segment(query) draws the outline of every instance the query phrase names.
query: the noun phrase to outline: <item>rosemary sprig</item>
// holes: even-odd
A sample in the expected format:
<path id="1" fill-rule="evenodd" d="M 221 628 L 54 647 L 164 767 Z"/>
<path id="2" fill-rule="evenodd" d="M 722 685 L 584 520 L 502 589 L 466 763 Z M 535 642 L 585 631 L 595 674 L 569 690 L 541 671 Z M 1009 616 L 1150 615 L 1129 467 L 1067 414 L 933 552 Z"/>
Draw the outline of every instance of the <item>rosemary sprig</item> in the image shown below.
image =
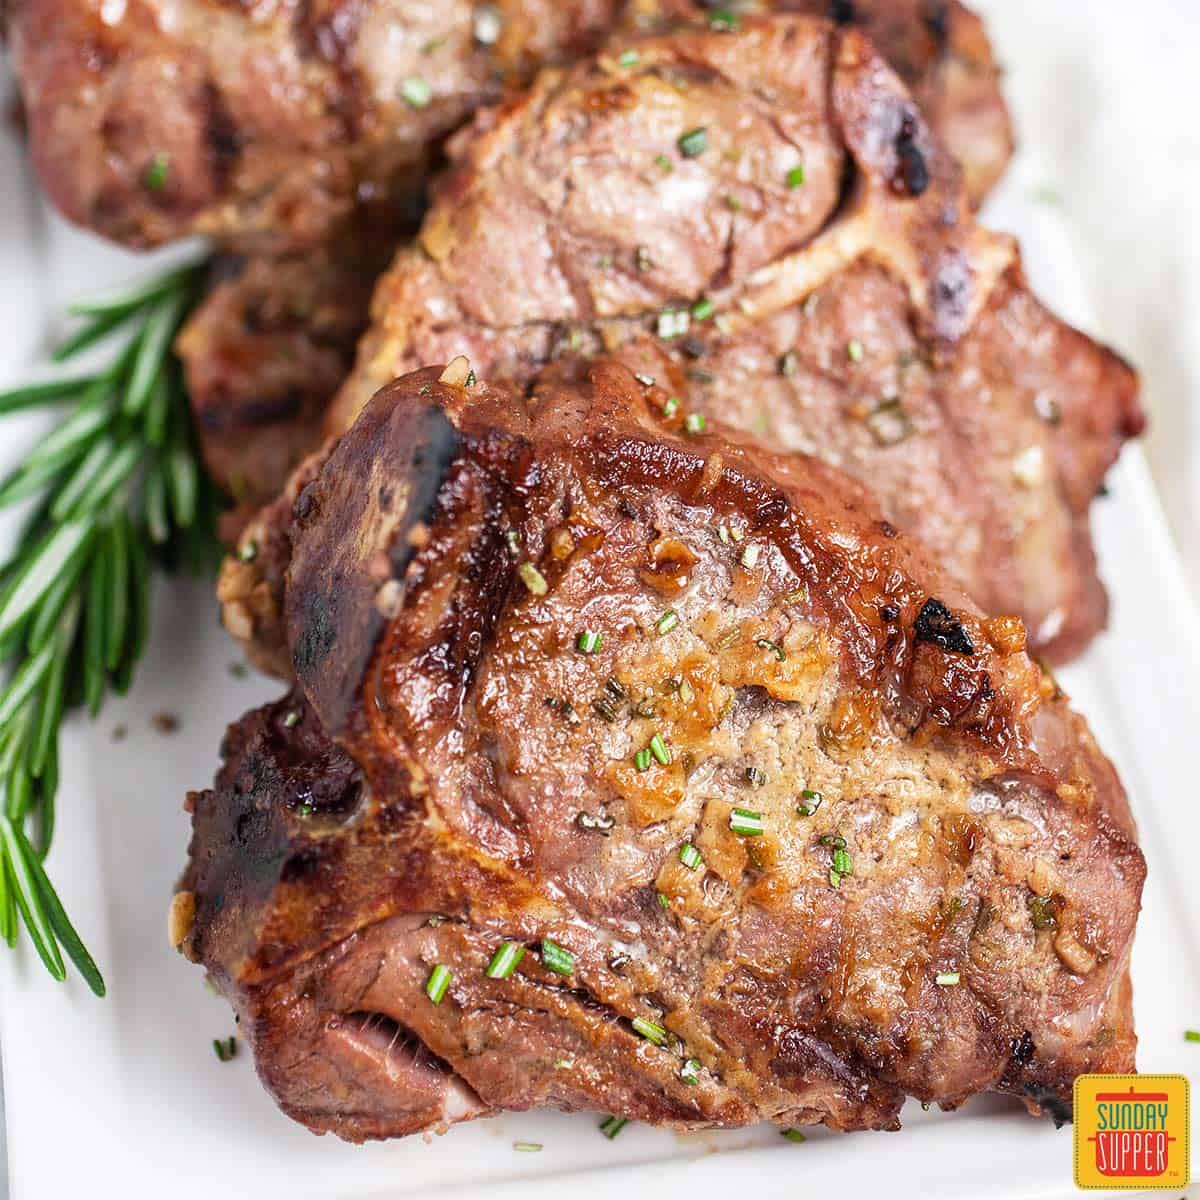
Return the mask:
<path id="1" fill-rule="evenodd" d="M 10 557 L 0 564 L 0 664 L 7 664 L 7 680 L 0 684 L 0 937 L 14 947 L 23 924 L 48 971 L 57 979 L 65 979 L 64 951 L 97 996 L 105 993 L 103 978 L 68 917 L 42 864 L 54 836 L 59 730 L 65 713 L 82 705 L 96 717 L 108 692 L 125 693 L 145 647 L 149 619 L 150 577 L 154 565 L 214 570 L 220 554 L 214 528 L 219 496 L 199 466 L 180 366 L 170 347 L 175 333 L 196 297 L 202 264 L 193 263 L 100 299 L 71 307 L 80 324 L 54 351 L 54 362 L 65 362 L 106 339 L 125 338 L 102 368 L 0 392 L 0 415 L 49 404 L 63 408 L 61 419 L 0 484 L 0 510 L 24 501 L 31 512 Z"/>

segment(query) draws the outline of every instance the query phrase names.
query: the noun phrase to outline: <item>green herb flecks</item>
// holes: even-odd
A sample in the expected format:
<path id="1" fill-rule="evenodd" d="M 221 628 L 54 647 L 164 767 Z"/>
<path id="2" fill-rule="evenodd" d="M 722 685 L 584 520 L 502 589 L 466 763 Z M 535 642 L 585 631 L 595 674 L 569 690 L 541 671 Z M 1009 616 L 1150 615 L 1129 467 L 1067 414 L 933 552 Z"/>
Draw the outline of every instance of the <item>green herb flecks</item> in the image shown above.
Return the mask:
<path id="1" fill-rule="evenodd" d="M 705 152 L 708 147 L 708 136 L 705 128 L 701 127 L 687 131 L 680 136 L 677 143 L 680 152 L 684 157 L 691 158 L 697 157 Z"/>
<path id="2" fill-rule="evenodd" d="M 227 1062 L 237 1056 L 237 1042 L 235 1036 L 231 1036 L 226 1039 L 214 1039 L 212 1043 L 214 1054 L 220 1062 Z"/>
<path id="3" fill-rule="evenodd" d="M 429 106 L 432 99 L 432 89 L 428 82 L 419 76 L 412 76 L 403 80 L 400 90 L 403 98 L 410 107 L 417 109 L 423 109 Z"/>
<path id="4" fill-rule="evenodd" d="M 154 191 L 161 191 L 167 182 L 170 162 L 167 154 L 163 152 L 158 152 L 149 161 L 144 171 L 143 180 L 147 189 Z"/>
<path id="5" fill-rule="evenodd" d="M 541 957 L 543 965 L 549 970 L 560 975 L 570 975 L 574 970 L 575 960 L 573 955 L 563 947 L 548 938 L 541 942 Z"/>
<path id="6" fill-rule="evenodd" d="M 442 964 L 435 964 L 428 978 L 425 989 L 426 993 L 435 1005 L 440 1004 L 452 980 L 452 972 Z"/>
<path id="7" fill-rule="evenodd" d="M 507 979 L 513 972 L 523 957 L 525 952 L 524 947 L 518 943 L 510 941 L 504 941 L 493 956 L 485 972 L 487 977 L 495 979 Z"/>
<path id="8" fill-rule="evenodd" d="M 610 1140 L 614 1140 L 630 1121 L 626 1118 L 619 1118 L 615 1116 L 609 1116 L 603 1121 L 599 1127 L 602 1134 Z"/>

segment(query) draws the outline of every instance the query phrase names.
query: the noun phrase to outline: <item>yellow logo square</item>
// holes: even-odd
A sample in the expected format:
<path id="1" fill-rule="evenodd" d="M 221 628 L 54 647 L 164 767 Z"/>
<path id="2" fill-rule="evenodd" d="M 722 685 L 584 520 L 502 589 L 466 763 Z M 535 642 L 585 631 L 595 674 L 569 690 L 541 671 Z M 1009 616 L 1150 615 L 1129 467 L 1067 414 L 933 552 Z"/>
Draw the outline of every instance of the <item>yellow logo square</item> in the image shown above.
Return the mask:
<path id="1" fill-rule="evenodd" d="M 1138 1190 L 1186 1188 L 1189 1178 L 1189 1080 L 1183 1075 L 1081 1075 L 1074 1083 L 1074 1180 L 1080 1189 L 1123 1189 Z"/>

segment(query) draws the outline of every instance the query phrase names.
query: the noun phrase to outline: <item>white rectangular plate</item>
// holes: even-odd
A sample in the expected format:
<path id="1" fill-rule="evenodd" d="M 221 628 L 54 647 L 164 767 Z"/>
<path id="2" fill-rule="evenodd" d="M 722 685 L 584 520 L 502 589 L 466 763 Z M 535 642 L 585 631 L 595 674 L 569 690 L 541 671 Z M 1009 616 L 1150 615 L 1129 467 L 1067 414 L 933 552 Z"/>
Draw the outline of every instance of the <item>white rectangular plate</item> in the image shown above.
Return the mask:
<path id="1" fill-rule="evenodd" d="M 167 949 L 164 912 L 190 836 L 182 804 L 186 790 L 209 784 L 225 723 L 278 692 L 277 684 L 230 673 L 237 654 L 218 626 L 210 589 L 172 582 L 158 588 L 154 642 L 129 700 L 107 706 L 96 724 L 75 719 L 64 735 L 59 831 L 49 869 L 107 977 L 111 994 L 97 1002 L 75 978 L 63 986 L 49 980 L 27 946 L 0 956 L 3 1066 L 12 1200 L 119 1192 L 130 1200 L 208 1200 L 228 1194 L 266 1200 L 370 1200 L 413 1195 L 562 1196 L 585 1200 L 626 1189 L 662 1199 L 715 1194 L 941 1198 L 1004 1197 L 1022 1200 L 1071 1195 L 1071 1133 L 1031 1119 L 1015 1104 L 987 1097 L 954 1114 L 926 1113 L 910 1104 L 902 1134 L 831 1135 L 817 1130 L 799 1147 L 769 1129 L 684 1136 L 633 1125 L 609 1143 L 591 1116 L 533 1113 L 460 1126 L 444 1137 L 356 1147 L 311 1135 L 276 1112 L 244 1055 L 225 1065 L 215 1060 L 210 1041 L 234 1032 L 229 1008 L 205 988 L 198 970 Z M 1141 453 L 1134 448 L 1113 475 L 1111 498 L 1096 505 L 1096 533 L 1102 567 L 1114 599 L 1111 629 L 1063 679 L 1122 772 L 1140 822 L 1150 873 L 1133 961 L 1142 1070 L 1200 1074 L 1200 1046 L 1184 1044 L 1183 1029 L 1200 1025 L 1200 917 L 1195 860 L 1200 834 L 1193 749 L 1200 738 L 1200 643 L 1196 618 Z M 153 267 L 72 232 L 46 213 L 30 186 L 0 190 L 0 386 L 15 382 L 37 357 L 63 301 Z M 1039 172 L 1020 162 L 988 213 L 992 223 L 1019 232 L 1036 286 L 1067 316 L 1087 327 L 1088 308 L 1056 214 L 1025 202 Z M 24 177 L 18 147 L 6 130 L 0 143 L 0 174 L 15 183 Z M 20 456 L 22 439 L 7 420 L 0 435 L 0 467 Z M 164 710 L 180 717 L 179 731 L 169 737 L 153 730 L 151 716 Z M 543 1143 L 540 1154 L 514 1152 L 516 1140 Z"/>

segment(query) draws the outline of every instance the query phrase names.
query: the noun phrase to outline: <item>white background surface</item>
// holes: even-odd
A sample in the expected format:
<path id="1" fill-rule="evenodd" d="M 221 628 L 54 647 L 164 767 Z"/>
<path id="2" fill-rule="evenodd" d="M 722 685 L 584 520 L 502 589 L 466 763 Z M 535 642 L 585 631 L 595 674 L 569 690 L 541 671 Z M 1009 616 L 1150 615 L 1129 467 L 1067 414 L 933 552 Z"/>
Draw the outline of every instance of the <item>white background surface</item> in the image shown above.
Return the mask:
<path id="1" fill-rule="evenodd" d="M 1061 209 L 1097 320 L 1094 330 L 1129 357 L 1141 371 L 1152 426 L 1145 442 L 1156 482 L 1195 594 L 1200 596 L 1200 2 L 1190 0 L 966 0 L 986 17 L 998 57 L 1008 71 L 1005 90 L 1017 121 L 1019 142 L 1044 164 L 1044 177 L 1033 190 L 1049 189 Z"/>
<path id="2" fill-rule="evenodd" d="M 212 624 L 212 604 L 203 590 L 164 593 L 151 664 L 128 708 L 70 734 L 59 845 L 50 865 L 113 987 L 101 1006 L 80 987 L 56 988 L 42 981 L 36 962 L 0 963 L 14 1200 L 82 1194 L 185 1197 L 218 1195 L 383 1197 L 418 1193 L 437 1182 L 452 1189 L 550 1171 L 575 1200 L 624 1188 L 664 1196 L 750 1189 L 766 1195 L 1069 1196 L 1069 1138 L 982 1101 L 951 1118 L 914 1113 L 900 1138 L 814 1138 L 801 1148 L 757 1132 L 687 1139 L 631 1127 L 612 1146 L 596 1135 L 591 1119 L 536 1114 L 462 1129 L 426 1148 L 417 1140 L 360 1151 L 312 1137 L 275 1114 L 243 1060 L 221 1066 L 208 1042 L 231 1031 L 227 1009 L 200 987 L 196 970 L 164 951 L 162 913 L 187 837 L 181 790 L 208 781 L 224 721 L 273 689 L 228 675 L 232 653 Z M 1113 342 L 1143 369 L 1154 428 L 1150 451 L 1175 534 L 1200 587 L 1200 327 L 1197 221 L 1200 5 L 1147 0 L 1137 6 L 1092 0 L 992 0 L 986 4 L 1025 150 L 995 217 L 1036 234 L 1028 256 L 1037 286 L 1070 314 Z M 1135 963 L 1143 1069 L 1189 1069 L 1181 1029 L 1200 1024 L 1200 953 L 1193 860 L 1200 833 L 1190 749 L 1200 717 L 1192 681 L 1200 665 L 1194 620 L 1135 459 L 1117 474 L 1113 499 L 1097 513 L 1103 565 L 1116 594 L 1115 629 L 1067 679 L 1132 789 L 1152 869 Z M 13 185 L 0 192 L 0 384 L 45 341 L 45 307 L 129 270 L 130 265 L 55 226 L 30 225 L 27 193 Z M 181 714 L 184 730 L 168 742 L 148 729 L 148 715 L 163 708 Z M 11 144 L 0 141 L 0 178 L 17 183 L 21 167 Z M 582 1166 L 638 1163 L 638 1170 L 563 1177 Z M 546 1142 L 541 1156 L 513 1155 L 514 1137 Z M 708 1157 L 712 1148 L 755 1145 L 767 1149 Z M 120 720 L 131 736 L 115 748 L 108 736 Z"/>

